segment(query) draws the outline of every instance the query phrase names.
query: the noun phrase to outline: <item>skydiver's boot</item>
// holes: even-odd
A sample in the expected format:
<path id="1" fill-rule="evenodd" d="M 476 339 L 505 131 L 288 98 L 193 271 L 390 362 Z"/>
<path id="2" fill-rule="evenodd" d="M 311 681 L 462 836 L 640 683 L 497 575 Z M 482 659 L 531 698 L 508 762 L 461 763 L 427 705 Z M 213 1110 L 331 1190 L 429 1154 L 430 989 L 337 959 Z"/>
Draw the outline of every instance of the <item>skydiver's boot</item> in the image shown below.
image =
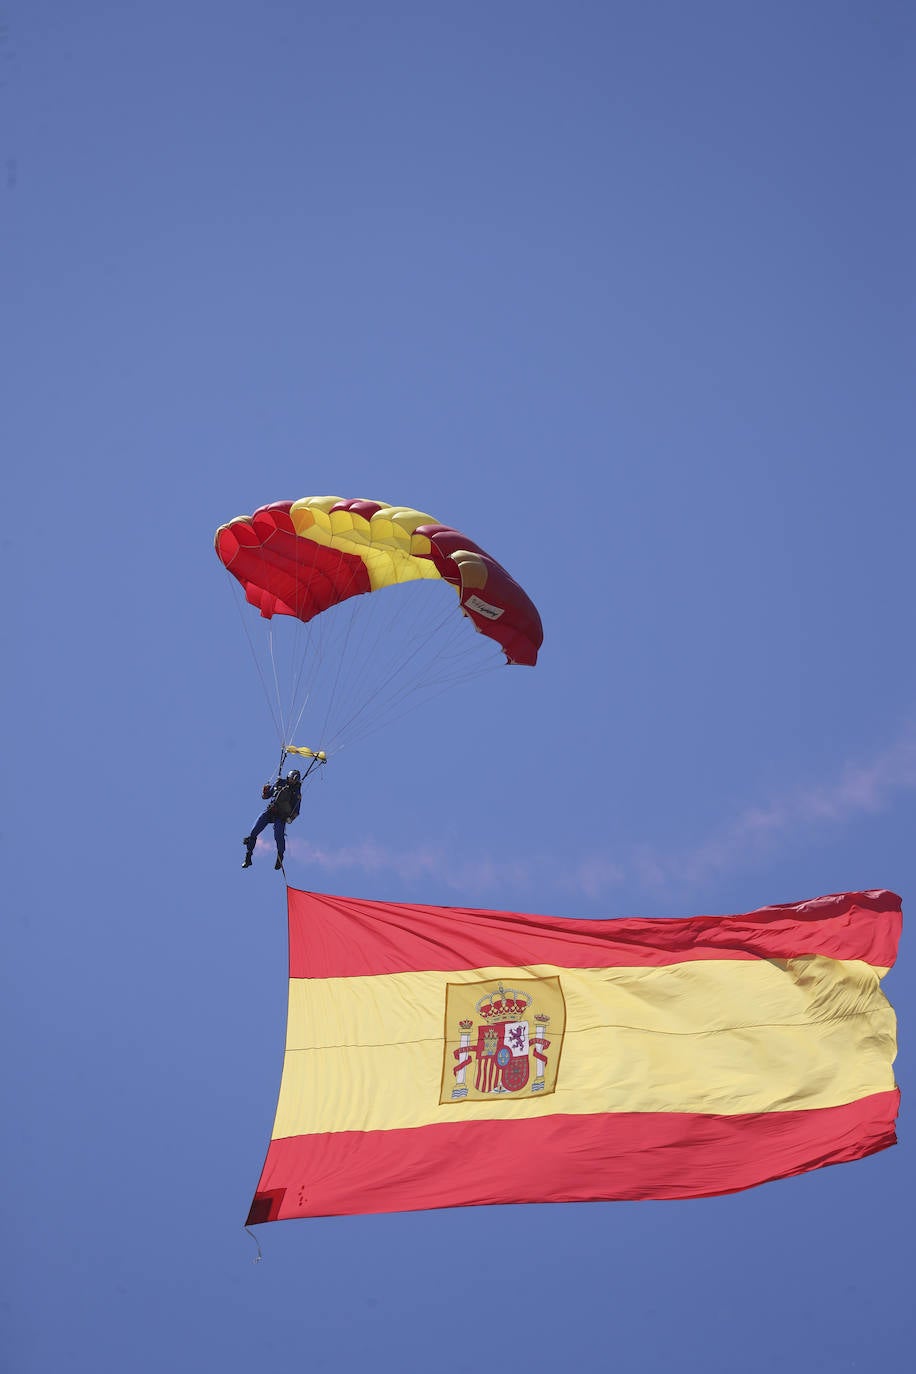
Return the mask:
<path id="1" fill-rule="evenodd" d="M 250 836 L 246 836 L 243 841 L 246 846 L 246 854 L 245 859 L 242 865 L 243 869 L 252 866 L 252 855 L 254 844 Z"/>
<path id="2" fill-rule="evenodd" d="M 283 866 L 283 857 L 278 853 L 275 863 L 275 870 L 281 870 Z"/>

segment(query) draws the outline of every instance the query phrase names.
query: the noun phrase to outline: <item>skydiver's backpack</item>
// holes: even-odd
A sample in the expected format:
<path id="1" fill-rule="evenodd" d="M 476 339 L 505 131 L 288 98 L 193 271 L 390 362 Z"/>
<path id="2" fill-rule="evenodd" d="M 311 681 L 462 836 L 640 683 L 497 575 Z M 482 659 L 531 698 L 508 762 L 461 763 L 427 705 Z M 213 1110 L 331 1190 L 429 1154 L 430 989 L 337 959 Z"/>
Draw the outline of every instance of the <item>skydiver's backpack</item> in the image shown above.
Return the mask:
<path id="1" fill-rule="evenodd" d="M 285 782 L 278 790 L 273 799 L 272 808 L 281 819 L 288 820 L 293 819 L 298 812 L 299 790 Z"/>

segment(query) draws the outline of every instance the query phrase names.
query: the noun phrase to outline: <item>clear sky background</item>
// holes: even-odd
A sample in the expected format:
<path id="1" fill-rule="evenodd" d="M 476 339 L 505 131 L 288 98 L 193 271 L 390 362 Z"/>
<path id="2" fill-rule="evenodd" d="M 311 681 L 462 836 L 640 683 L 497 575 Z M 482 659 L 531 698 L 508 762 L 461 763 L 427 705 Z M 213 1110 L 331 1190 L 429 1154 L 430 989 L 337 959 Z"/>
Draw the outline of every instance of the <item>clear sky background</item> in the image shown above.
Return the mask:
<path id="1" fill-rule="evenodd" d="M 905 1369 L 913 1362 L 913 1177 L 907 1028 L 916 985 L 908 944 L 886 986 L 901 1018 L 902 1145 L 881 1155 L 725 1198 L 692 1202 L 472 1209 L 262 1226 L 263 1264 L 242 1227 L 271 1133 L 285 1030 L 285 887 L 264 855 L 243 875 L 241 844 L 277 755 L 274 732 L 212 537 L 218 524 L 269 501 L 333 492 L 416 506 L 469 533 L 502 560 L 542 609 L 546 642 L 536 670 L 504 669 L 432 703 L 326 769 L 291 833 L 288 881 L 317 891 L 593 917 L 731 912 L 865 886 L 916 892 L 916 651 L 913 638 L 914 10 L 905 0 L 473 1 L 273 0 L 7 0 L 0 9 L 0 213 L 4 671 L 3 1166 L 0 1357 L 12 1374 L 437 1368 L 783 1371 Z"/>

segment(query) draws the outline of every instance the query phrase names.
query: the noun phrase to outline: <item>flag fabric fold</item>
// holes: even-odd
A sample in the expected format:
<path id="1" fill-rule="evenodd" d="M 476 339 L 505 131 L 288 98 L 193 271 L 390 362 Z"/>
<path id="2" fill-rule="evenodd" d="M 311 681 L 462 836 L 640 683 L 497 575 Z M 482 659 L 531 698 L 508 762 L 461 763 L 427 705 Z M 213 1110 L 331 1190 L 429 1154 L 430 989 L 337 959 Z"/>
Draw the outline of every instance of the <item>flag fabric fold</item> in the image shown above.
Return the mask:
<path id="1" fill-rule="evenodd" d="M 726 1193 L 829 1164 L 857 1159 L 893 1144 L 899 1095 L 894 1081 L 895 1017 L 879 983 L 894 962 L 902 919 L 899 898 L 886 891 L 847 893 L 735 915 L 668 919 L 587 920 L 368 901 L 288 890 L 290 971 L 287 1040 L 275 1124 L 248 1224 L 288 1218 L 497 1203 L 694 1197 Z"/>

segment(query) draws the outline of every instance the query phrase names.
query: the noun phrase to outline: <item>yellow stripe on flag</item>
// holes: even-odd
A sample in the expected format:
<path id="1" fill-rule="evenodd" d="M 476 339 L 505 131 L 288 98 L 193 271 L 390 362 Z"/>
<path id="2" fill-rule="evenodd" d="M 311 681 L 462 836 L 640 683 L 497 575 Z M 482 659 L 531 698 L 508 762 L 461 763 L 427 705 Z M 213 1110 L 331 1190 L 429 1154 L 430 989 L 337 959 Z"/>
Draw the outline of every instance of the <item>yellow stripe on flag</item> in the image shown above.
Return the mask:
<path id="1" fill-rule="evenodd" d="M 734 1115 L 838 1106 L 894 1087 L 895 1016 L 878 983 L 883 971 L 862 962 L 808 956 L 787 960 L 708 960 L 649 967 L 570 970 L 549 965 L 290 981 L 286 1052 L 273 1139 L 326 1132 L 386 1130 L 472 1120 L 521 1119 L 558 1113 L 667 1112 Z M 561 1054 L 556 1090 L 540 1098 L 439 1101 L 442 1082 L 450 1082 L 457 1031 L 445 1019 L 447 985 L 528 980 L 558 976 L 565 1004 L 565 1029 L 550 1051 Z"/>

